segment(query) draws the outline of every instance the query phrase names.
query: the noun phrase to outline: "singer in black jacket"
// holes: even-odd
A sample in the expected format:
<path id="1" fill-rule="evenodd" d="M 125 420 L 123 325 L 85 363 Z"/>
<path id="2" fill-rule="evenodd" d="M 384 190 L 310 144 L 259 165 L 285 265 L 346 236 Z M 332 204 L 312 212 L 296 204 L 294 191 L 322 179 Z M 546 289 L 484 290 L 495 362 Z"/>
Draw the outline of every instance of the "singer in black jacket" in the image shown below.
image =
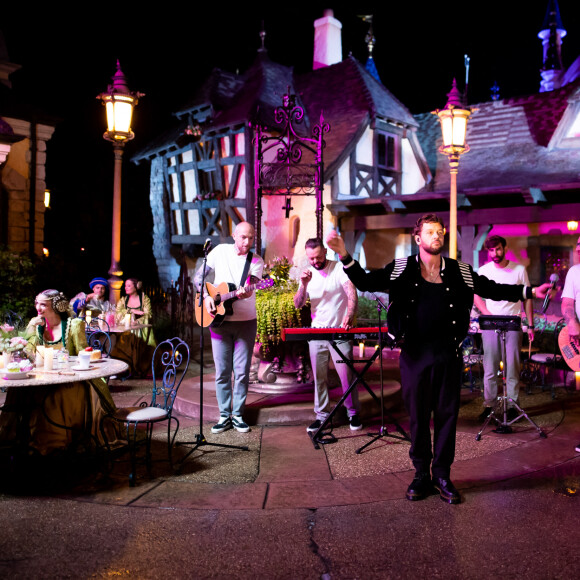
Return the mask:
<path id="1" fill-rule="evenodd" d="M 442 499 L 448 503 L 460 503 L 460 496 L 450 480 L 450 469 L 455 453 L 456 426 L 460 400 L 462 359 L 459 347 L 467 334 L 474 294 L 498 300 L 519 301 L 537 295 L 542 298 L 549 285 L 535 289 L 521 285 L 501 285 L 475 274 L 470 265 L 440 256 L 444 242 L 444 225 L 435 214 L 427 214 L 418 220 L 413 235 L 419 247 L 419 255 L 395 260 L 379 270 L 368 273 L 348 255 L 343 240 L 333 231 L 327 238 L 327 245 L 340 256 L 346 273 L 358 289 L 364 291 L 384 291 L 389 293 L 388 332 L 401 342 L 400 364 L 403 399 L 410 418 L 411 443 L 410 456 L 417 473 L 407 491 L 407 499 L 412 500 L 424 499 L 437 488 Z M 431 448 L 430 419 L 432 412 L 434 423 L 434 440 Z"/>

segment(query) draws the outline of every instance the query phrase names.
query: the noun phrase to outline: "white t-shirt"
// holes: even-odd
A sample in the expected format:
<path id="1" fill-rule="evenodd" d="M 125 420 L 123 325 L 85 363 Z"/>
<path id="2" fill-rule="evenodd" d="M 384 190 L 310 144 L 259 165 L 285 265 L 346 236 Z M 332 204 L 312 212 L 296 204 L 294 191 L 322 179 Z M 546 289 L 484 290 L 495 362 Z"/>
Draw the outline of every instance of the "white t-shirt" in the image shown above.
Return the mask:
<path id="1" fill-rule="evenodd" d="M 575 307 L 576 315 L 580 321 L 580 264 L 570 268 L 567 274 L 562 294 L 562 298 L 567 298 L 575 300 Z"/>
<path id="2" fill-rule="evenodd" d="M 522 284 L 528 286 L 530 285 L 526 269 L 523 265 L 508 261 L 506 268 L 497 268 L 494 262 L 490 262 L 480 267 L 478 273 L 498 283 L 505 284 Z M 485 303 L 488 310 L 493 315 L 518 316 L 521 310 L 521 302 L 497 301 L 485 299 Z"/>
<path id="3" fill-rule="evenodd" d="M 240 285 L 240 281 L 248 255 L 238 255 L 233 244 L 220 244 L 209 253 L 207 259 L 207 266 L 214 271 L 214 285 L 218 285 L 223 282 L 233 283 L 237 289 Z M 256 318 L 255 292 L 250 298 L 235 300 L 233 304 L 233 315 L 226 317 L 225 321 L 237 321 L 252 320 Z M 253 254 L 252 260 L 248 274 L 261 279 L 264 265 L 264 262 L 260 256 Z"/>
<path id="4" fill-rule="evenodd" d="M 348 308 L 348 298 L 343 286 L 349 279 L 344 270 L 342 264 L 336 261 L 328 260 L 324 270 L 318 270 L 313 267 L 309 268 L 313 275 L 307 287 L 307 292 L 311 302 L 312 328 L 336 328 L 340 327 Z"/>

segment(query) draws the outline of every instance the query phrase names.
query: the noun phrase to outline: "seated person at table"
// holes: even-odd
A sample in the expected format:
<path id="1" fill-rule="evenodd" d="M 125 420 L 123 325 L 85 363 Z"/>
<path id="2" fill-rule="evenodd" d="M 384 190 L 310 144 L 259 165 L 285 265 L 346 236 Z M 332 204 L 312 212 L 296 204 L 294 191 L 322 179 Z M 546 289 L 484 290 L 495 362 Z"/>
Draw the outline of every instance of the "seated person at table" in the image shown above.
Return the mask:
<path id="1" fill-rule="evenodd" d="M 133 369 L 137 374 L 144 375 L 150 370 L 152 357 L 156 343 L 152 328 L 147 327 L 120 334 L 111 353 L 112 357 L 124 360 L 130 359 L 130 363 Z M 126 295 L 122 297 L 117 304 L 116 313 L 117 325 L 123 325 L 126 316 L 131 314 L 136 324 L 151 324 L 152 318 L 152 311 L 150 298 L 141 290 L 141 282 L 134 278 L 128 278 L 124 284 Z M 136 344 L 140 340 L 145 344 Z"/>
<path id="2" fill-rule="evenodd" d="M 88 381 L 78 381 L 50 387 L 31 389 L 9 389 L 6 399 L 5 407 L 29 409 L 29 424 L 30 438 L 29 445 L 44 455 L 59 449 L 65 449 L 80 442 L 83 434 L 90 434 L 102 443 L 102 436 L 99 425 L 104 414 L 114 412 L 116 408 L 105 380 L 101 378 Z M 43 346 L 45 350 L 66 348 L 71 356 L 75 356 L 87 346 L 84 321 L 74 317 L 68 301 L 62 292 L 52 289 L 41 292 L 36 298 L 35 305 L 38 315 L 30 320 L 27 330 L 28 344 L 26 349 L 33 358 L 37 346 Z M 16 436 L 16 428 L 20 418 L 16 412 L 3 412 L 0 418 L 0 441 L 13 440 Z M 112 429 L 106 436 L 111 441 L 117 438 Z M 50 421 L 59 425 L 65 425 L 72 429 L 66 429 L 53 425 Z"/>
<path id="3" fill-rule="evenodd" d="M 89 310 L 95 314 L 105 313 L 115 309 L 115 304 L 110 302 L 107 298 L 107 294 L 109 290 L 109 285 L 107 280 L 103 278 L 97 277 L 92 280 L 89 284 L 92 292 L 88 294 L 82 292 L 76 295 L 71 301 L 72 308 L 77 315 L 81 315 L 83 311 Z"/>

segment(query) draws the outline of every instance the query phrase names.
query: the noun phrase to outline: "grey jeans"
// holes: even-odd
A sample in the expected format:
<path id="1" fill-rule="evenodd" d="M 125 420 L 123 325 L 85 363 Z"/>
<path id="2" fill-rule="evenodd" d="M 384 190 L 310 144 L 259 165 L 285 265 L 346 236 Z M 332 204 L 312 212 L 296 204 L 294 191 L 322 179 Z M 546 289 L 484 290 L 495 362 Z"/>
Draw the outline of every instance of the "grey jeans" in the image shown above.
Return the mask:
<path id="1" fill-rule="evenodd" d="M 482 330 L 484 378 L 484 405 L 490 407 L 495 405 L 498 394 L 498 373 L 502 356 L 502 342 L 498 333 L 492 330 Z M 520 365 L 520 350 L 522 345 L 523 331 L 507 331 L 505 340 L 506 350 L 505 373 L 506 379 L 506 395 L 517 403 L 519 395 Z M 503 397 L 503 389 L 499 395 Z M 508 401 L 508 407 L 512 406 Z"/>
<path id="2" fill-rule="evenodd" d="M 310 356 L 315 382 L 315 392 L 314 409 L 317 419 L 324 421 L 330 413 L 331 407 L 328 392 L 328 376 L 329 360 L 331 356 L 340 379 L 343 393 L 347 390 L 352 380 L 352 373 L 346 364 L 341 362 L 342 358 L 335 350 L 328 341 L 309 341 L 309 348 Z M 349 418 L 359 413 L 358 391 L 355 387 L 344 402 Z M 353 343 L 349 342 L 337 342 L 337 346 L 347 359 L 352 359 Z"/>
<path id="3" fill-rule="evenodd" d="M 248 388 L 250 364 L 257 331 L 257 320 L 225 322 L 217 328 L 210 328 L 214 360 L 216 372 L 215 378 L 216 392 L 220 415 L 230 415 L 241 416 L 244 411 Z M 233 389 L 232 386 L 232 371 L 233 373 Z"/>

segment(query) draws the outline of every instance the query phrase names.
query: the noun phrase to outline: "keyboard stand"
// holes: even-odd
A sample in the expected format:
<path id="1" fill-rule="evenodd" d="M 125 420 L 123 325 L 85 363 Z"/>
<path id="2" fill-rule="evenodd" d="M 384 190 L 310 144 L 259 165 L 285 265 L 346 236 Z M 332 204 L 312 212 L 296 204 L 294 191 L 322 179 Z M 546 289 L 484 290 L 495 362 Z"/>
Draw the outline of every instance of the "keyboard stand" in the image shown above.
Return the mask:
<path id="1" fill-rule="evenodd" d="M 381 344 L 374 352 L 370 359 L 357 361 L 366 363 L 363 368 L 359 373 L 354 366 L 355 359 L 347 359 L 335 340 L 330 340 L 331 347 L 341 356 L 342 362 L 348 366 L 354 375 L 353 380 L 329 415 L 317 430 L 308 433 L 316 450 L 320 448 L 319 444 L 326 444 L 338 441 L 330 432 L 323 433 L 335 413 L 352 391 L 359 383 L 363 385 L 379 406 L 381 408 L 381 401 L 367 384 L 363 377 L 368 370 L 379 356 L 382 355 L 383 346 Z M 388 417 L 390 423 L 394 425 L 401 435 L 397 435 L 384 432 L 384 436 L 388 436 L 393 438 L 410 441 L 410 437 L 401 426 L 394 418 L 390 412 L 385 409 L 383 404 L 383 409 Z"/>

